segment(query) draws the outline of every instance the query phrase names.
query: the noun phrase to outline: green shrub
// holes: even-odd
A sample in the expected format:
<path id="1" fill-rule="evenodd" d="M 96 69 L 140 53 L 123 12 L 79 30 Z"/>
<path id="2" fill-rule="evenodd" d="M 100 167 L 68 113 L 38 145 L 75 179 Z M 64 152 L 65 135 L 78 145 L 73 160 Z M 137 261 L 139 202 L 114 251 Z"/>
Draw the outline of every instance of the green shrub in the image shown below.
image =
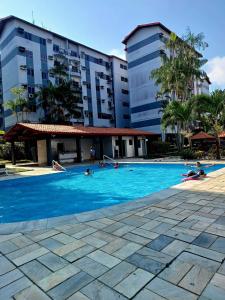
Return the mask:
<path id="1" fill-rule="evenodd" d="M 195 152 L 190 149 L 184 149 L 180 151 L 180 155 L 182 159 L 195 159 L 196 157 L 196 156 Z"/>
<path id="2" fill-rule="evenodd" d="M 170 143 L 166 142 L 158 141 L 155 141 L 151 142 L 149 147 L 150 153 L 151 154 L 164 154 L 168 152 L 169 152 L 170 148 Z"/>
<path id="3" fill-rule="evenodd" d="M 9 160 L 11 160 L 11 145 L 10 143 L 6 143 L 4 144 L 0 144 L 0 159 Z M 25 148 L 23 143 L 15 143 L 15 151 L 16 159 L 18 160 L 25 159 L 26 155 L 25 154 Z"/>
<path id="4" fill-rule="evenodd" d="M 202 159 L 204 155 L 205 152 L 200 150 L 194 152 L 196 160 L 197 159 Z"/>

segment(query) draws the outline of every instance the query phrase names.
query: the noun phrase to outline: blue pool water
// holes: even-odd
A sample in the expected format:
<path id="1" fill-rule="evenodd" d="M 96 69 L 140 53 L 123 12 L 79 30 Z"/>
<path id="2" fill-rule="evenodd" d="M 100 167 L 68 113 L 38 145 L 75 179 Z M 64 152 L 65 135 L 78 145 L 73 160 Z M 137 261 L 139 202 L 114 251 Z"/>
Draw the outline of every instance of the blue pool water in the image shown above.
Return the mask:
<path id="1" fill-rule="evenodd" d="M 95 172 L 92 176 L 84 176 L 83 173 L 87 167 L 74 167 L 67 172 L 19 179 L 9 180 L 0 182 L 0 223 L 14 222 L 19 221 L 32 220 L 59 216 L 88 211 L 129 201 L 136 199 L 167 188 L 181 182 L 181 174 L 186 172 L 191 169 L 181 164 L 127 164 L 119 167 L 119 169 L 114 169 L 110 166 L 103 168 L 96 166 L 89 167 Z M 223 165 L 216 165 L 206 170 L 211 172 L 223 167 Z"/>

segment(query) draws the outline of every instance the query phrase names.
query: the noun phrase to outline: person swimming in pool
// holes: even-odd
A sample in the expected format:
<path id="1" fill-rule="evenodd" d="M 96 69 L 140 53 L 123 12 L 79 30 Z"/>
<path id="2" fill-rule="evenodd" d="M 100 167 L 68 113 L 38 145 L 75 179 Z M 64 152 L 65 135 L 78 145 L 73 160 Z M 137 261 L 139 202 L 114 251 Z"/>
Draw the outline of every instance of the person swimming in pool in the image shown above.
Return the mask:
<path id="1" fill-rule="evenodd" d="M 114 165 L 114 168 L 117 169 L 119 168 L 119 163 L 117 161 Z"/>
<path id="2" fill-rule="evenodd" d="M 191 163 L 185 163 L 186 166 L 194 167 L 199 170 L 202 168 L 208 168 L 213 166 L 216 164 L 211 164 L 205 165 L 201 164 L 198 160 L 194 165 Z"/>
<path id="3" fill-rule="evenodd" d="M 89 176 L 93 174 L 94 172 L 88 168 L 87 170 L 86 168 L 86 171 L 84 173 L 85 176 Z"/>

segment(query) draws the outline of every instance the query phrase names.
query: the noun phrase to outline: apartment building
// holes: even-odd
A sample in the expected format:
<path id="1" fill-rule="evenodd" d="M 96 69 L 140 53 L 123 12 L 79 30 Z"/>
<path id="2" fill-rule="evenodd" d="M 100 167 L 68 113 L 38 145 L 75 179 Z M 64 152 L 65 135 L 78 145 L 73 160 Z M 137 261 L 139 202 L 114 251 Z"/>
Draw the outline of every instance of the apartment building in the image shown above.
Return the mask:
<path id="1" fill-rule="evenodd" d="M 156 23 L 151 23 L 138 26 L 122 40 L 126 47 L 125 49 L 127 57 L 130 99 L 131 123 L 131 127 L 153 132 L 158 134 L 162 134 L 160 122 L 162 114 L 160 101 L 155 100 L 159 88 L 151 77 L 151 71 L 159 67 L 162 63 L 161 56 L 164 52 L 165 47 L 165 39 L 169 37 L 171 31 L 162 24 L 158 22 Z M 204 82 L 195 82 L 193 92 L 194 94 L 209 93 L 209 80 L 205 80 Z"/>
<path id="2" fill-rule="evenodd" d="M 28 22 L 13 16 L 0 19 L 0 92 L 0 127 L 7 129 L 16 124 L 16 119 L 11 110 L 2 105 L 12 98 L 11 90 L 13 87 L 22 86 L 26 89 L 28 99 L 34 103 L 34 95 L 42 86 L 47 86 L 50 80 L 54 85 L 60 82 L 60 78 L 53 74 L 52 69 L 58 65 L 63 66 L 69 78 L 73 83 L 73 90 L 78 99 L 78 104 L 80 111 L 80 118 L 73 118 L 69 121 L 76 124 L 79 123 L 86 126 L 107 127 L 130 127 L 130 111 L 127 68 L 127 62 L 117 57 L 108 55 L 99 51 Z M 35 106 L 33 110 L 26 115 L 27 121 L 34 122 L 40 122 L 43 116 L 43 111 L 39 108 Z"/>

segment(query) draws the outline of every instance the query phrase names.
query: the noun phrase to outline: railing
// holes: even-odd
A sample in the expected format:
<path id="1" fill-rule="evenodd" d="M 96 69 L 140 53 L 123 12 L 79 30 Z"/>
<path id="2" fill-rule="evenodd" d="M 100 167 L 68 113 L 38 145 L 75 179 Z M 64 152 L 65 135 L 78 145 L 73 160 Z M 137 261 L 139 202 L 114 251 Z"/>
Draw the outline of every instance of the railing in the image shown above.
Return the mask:
<path id="1" fill-rule="evenodd" d="M 112 158 L 106 155 L 103 155 L 103 162 L 106 163 L 106 159 L 112 162 L 113 163 L 117 163 L 115 162 L 117 161 Z"/>

